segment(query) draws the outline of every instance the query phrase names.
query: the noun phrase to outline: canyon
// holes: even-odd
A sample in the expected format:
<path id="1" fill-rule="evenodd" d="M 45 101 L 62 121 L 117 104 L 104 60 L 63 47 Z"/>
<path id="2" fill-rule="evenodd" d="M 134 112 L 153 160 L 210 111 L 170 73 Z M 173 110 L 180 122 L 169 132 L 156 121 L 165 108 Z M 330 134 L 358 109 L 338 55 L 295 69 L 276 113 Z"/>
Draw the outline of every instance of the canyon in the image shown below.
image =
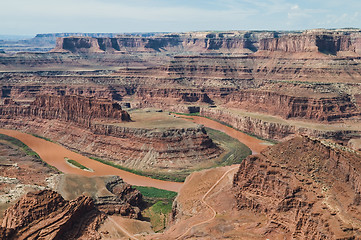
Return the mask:
<path id="1" fill-rule="evenodd" d="M 4 104 L 0 109 L 1 123 L 2 127 L 24 130 L 28 132 L 47 137 L 64 145 L 69 148 L 101 158 L 110 159 L 115 163 L 124 166 L 143 170 L 147 169 L 160 170 L 166 165 L 169 169 L 183 169 L 192 168 L 197 163 L 217 158 L 222 151 L 212 141 L 207 135 L 205 129 L 195 124 L 185 128 L 171 128 L 157 129 L 142 127 L 135 128 L 128 126 L 132 120 L 129 114 L 121 108 L 120 104 L 104 99 L 96 99 L 87 97 L 73 96 L 68 95 L 62 96 L 40 95 L 29 105 L 19 105 L 5 99 Z M 172 117 L 163 114 L 165 120 L 171 121 Z"/>
<path id="2" fill-rule="evenodd" d="M 359 174 L 360 154 L 350 149 L 327 140 L 300 136 L 274 146 L 267 148 L 257 155 L 250 156 L 239 165 L 200 171 L 193 174 L 187 178 L 173 205 L 173 220 L 168 230 L 156 237 L 149 239 L 213 239 L 293 239 L 351 239 L 359 237 Z M 196 190 L 196 194 L 190 194 Z"/>
<path id="3" fill-rule="evenodd" d="M 36 41 L 49 41 L 55 45 L 49 52 L 0 53 L 0 126 L 5 134 L 10 129 L 20 131 L 50 140 L 84 156 L 74 159 L 86 167 L 97 166 L 90 158 L 116 165 L 131 171 L 165 175 L 180 174 L 187 177 L 184 183 L 176 186 L 178 194 L 173 204 L 170 221 L 163 233 L 154 233 L 146 227 L 135 230 L 122 217 L 142 220 L 142 197 L 119 178 L 96 175 L 105 172 L 96 167 L 94 172 L 77 169 L 66 163 L 63 156 L 56 160 L 68 165 L 62 169 L 72 169 L 76 175 L 62 174 L 44 165 L 39 176 L 26 189 L 38 191 L 26 194 L 25 190 L 10 199 L 2 208 L 10 207 L 5 213 L 0 233 L 7 238 L 19 239 L 31 236 L 55 239 L 67 236 L 71 239 L 106 239 L 111 235 L 115 238 L 178 239 L 292 239 L 356 239 L 360 237 L 359 201 L 360 189 L 359 185 L 361 126 L 361 29 L 316 29 L 303 31 L 241 31 L 135 34 L 85 34 L 39 35 Z M 217 140 L 207 126 L 247 143 L 253 154 L 231 166 L 224 166 L 231 154 L 219 134 Z M 23 162 L 11 158 L 5 167 L 7 189 L 15 189 L 14 174 L 24 171 L 24 179 L 31 178 L 32 170 L 22 171 Z M 74 228 L 78 232 L 72 232 L 70 227 L 79 212 L 87 211 L 87 220 Z M 38 216 L 30 216 L 32 206 L 27 202 L 37 202 L 44 207 Z M 118 200 L 123 193 L 131 191 L 130 201 Z M 55 187 L 47 184 L 53 178 L 57 178 L 61 184 Z M 7 160 L 11 147 L 7 146 L 3 156 Z M 40 164 L 23 156 L 25 163 Z M 20 222 L 24 215 L 31 217 L 25 222 Z M 18 177 L 17 184 L 24 184 Z M 264 139 L 256 139 L 244 133 Z"/>

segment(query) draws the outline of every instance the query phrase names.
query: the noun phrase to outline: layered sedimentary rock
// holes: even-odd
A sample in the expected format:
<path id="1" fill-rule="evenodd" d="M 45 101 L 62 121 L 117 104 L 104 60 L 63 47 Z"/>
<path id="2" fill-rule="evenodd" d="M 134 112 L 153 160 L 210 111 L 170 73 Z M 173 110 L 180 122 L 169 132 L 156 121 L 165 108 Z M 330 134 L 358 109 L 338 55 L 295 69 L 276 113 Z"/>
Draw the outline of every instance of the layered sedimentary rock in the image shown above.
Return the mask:
<path id="1" fill-rule="evenodd" d="M 361 90 L 359 83 L 361 79 L 361 64 L 359 55 L 360 41 L 360 29 L 339 29 L 337 30 L 316 30 L 301 32 L 280 32 L 264 31 L 200 32 L 176 34 L 166 34 L 149 37 L 120 36 L 107 38 L 71 37 L 60 39 L 60 44 L 56 49 L 69 52 L 68 54 L 53 54 L 35 57 L 40 61 L 50 58 L 59 62 L 72 60 L 76 66 L 84 66 L 83 61 L 109 65 L 106 59 L 117 58 L 127 61 L 117 65 L 121 67 L 118 71 L 46 71 L 20 73 L 8 72 L 0 73 L 0 80 L 5 83 L 1 90 L 2 98 L 10 97 L 16 102 L 29 103 L 41 92 L 57 95 L 66 95 L 73 94 L 85 96 L 105 97 L 116 100 L 122 100 L 132 107 L 155 107 L 173 111 L 188 111 L 188 107 L 215 106 L 237 109 L 290 119 L 326 123 L 356 121 L 360 119 L 361 106 L 359 94 Z M 299 130 L 288 130 L 293 127 L 283 125 L 279 135 Z M 128 54 L 93 54 L 92 51 L 109 53 L 120 52 Z M 241 128 L 252 129 L 252 124 Z M 271 125 L 268 129 L 280 129 Z M 306 132 L 312 134 L 309 128 Z M 272 135 L 264 132 L 263 135 Z M 261 132 L 264 130 L 251 130 Z"/>
<path id="2" fill-rule="evenodd" d="M 95 203 L 98 209 L 103 212 L 109 215 L 118 214 L 131 218 L 136 219 L 141 219 L 141 210 L 145 205 L 142 194 L 138 190 L 134 188 L 130 185 L 124 182 L 121 178 L 117 176 L 113 176 L 106 180 L 105 185 L 108 191 L 114 195 L 100 196 L 96 197 Z"/>
<path id="3" fill-rule="evenodd" d="M 0 124 L 2 127 L 22 130 L 44 136 L 82 153 L 110 160 L 117 164 L 127 167 L 144 170 L 153 170 L 170 169 L 177 170 L 191 169 L 197 164 L 217 158 L 223 151 L 214 144 L 207 134 L 203 127 L 185 128 L 162 130 L 138 128 L 130 128 L 106 124 L 95 124 L 89 129 L 76 125 L 56 120 L 33 119 L 25 118 L 22 120 L 14 118 L 0 119 Z"/>
<path id="4" fill-rule="evenodd" d="M 91 155 L 112 160 L 121 165 L 141 169 L 161 169 L 167 167 L 175 169 L 186 168 L 192 168 L 194 164 L 213 159 L 219 156 L 222 151 L 208 136 L 204 128 L 199 126 L 182 128 L 169 128 L 164 129 L 144 128 L 134 128 L 119 124 L 125 121 L 130 121 L 130 116 L 126 111 L 122 110 L 119 104 L 108 100 L 76 96 L 60 96 L 40 95 L 29 105 L 20 105 L 10 100 L 5 100 L 4 105 L 0 106 L 1 126 L 8 128 L 21 129 L 44 136 L 61 143 L 70 148 Z"/>
<path id="5" fill-rule="evenodd" d="M 27 194 L 13 206 L 6 210 L 0 230 L 1 239 L 36 239 L 40 238 L 49 239 L 76 239 L 80 238 L 95 239 L 99 239 L 100 237 L 96 230 L 99 225 L 105 216 L 98 211 L 94 206 L 93 200 L 89 197 L 83 196 L 71 201 L 66 201 L 56 192 L 49 190 L 44 190 L 39 192 L 29 193 Z"/>
<path id="6" fill-rule="evenodd" d="M 203 116 L 219 120 L 241 131 L 254 134 L 267 139 L 281 140 L 290 136 L 301 134 L 328 139 L 333 139 L 341 143 L 346 144 L 351 139 L 361 137 L 361 132 L 359 126 L 357 124 L 350 128 L 346 128 L 339 125 L 317 124 L 313 125 L 313 122 L 306 122 L 292 121 L 288 122 L 278 118 L 273 117 L 270 115 L 255 114 L 239 111 L 232 109 L 227 110 L 225 109 L 200 108 L 200 114 Z"/>
<path id="7" fill-rule="evenodd" d="M 263 51 L 306 52 L 320 52 L 330 54 L 337 54 L 337 52 L 349 52 L 360 53 L 361 49 L 359 43 L 361 38 L 360 32 L 353 30 L 328 31 L 324 30 L 314 30 L 301 33 L 273 32 L 238 31 L 219 33 L 212 33 L 202 32 L 196 33 L 170 34 L 148 37 L 121 36 L 110 38 L 70 37 L 57 38 L 56 46 L 52 52 L 133 52 L 172 51 L 176 52 L 185 51 L 197 52 L 214 51 L 221 51 L 229 53 L 251 53 L 258 50 Z"/>
<path id="8" fill-rule="evenodd" d="M 317 96 L 294 96 L 294 94 L 277 92 L 273 90 L 269 90 L 251 89 L 247 90 L 229 89 L 213 89 L 209 88 L 203 89 L 179 89 L 175 88 L 167 89 L 166 88 L 150 89 L 141 88 L 136 90 L 137 97 L 143 106 L 172 107 L 176 104 L 182 103 L 205 104 L 212 104 L 215 102 L 221 103 L 228 107 L 279 116 L 287 119 L 291 118 L 308 119 L 316 121 L 331 121 L 361 116 L 361 112 L 357 105 L 352 102 L 350 96 L 346 95 L 338 96 L 322 96 L 322 93 Z M 163 101 L 165 99 L 168 101 Z"/>
<path id="9" fill-rule="evenodd" d="M 128 218 L 137 219 L 141 218 L 140 208 L 144 207 L 142 194 L 117 176 L 113 176 L 96 179 L 87 178 L 83 177 L 62 175 L 59 179 L 65 180 L 64 184 L 69 184 L 73 186 L 77 186 L 77 190 L 61 185 L 62 191 L 73 196 L 82 191 L 87 192 L 93 187 L 92 192 L 96 192 L 95 196 L 91 197 L 82 195 L 73 200 L 66 200 L 58 193 L 52 190 L 45 190 L 28 193 L 5 211 L 0 230 L 0 238 L 5 239 L 101 239 L 101 234 L 96 230 L 109 215 L 117 214 Z M 90 184 L 93 180 L 96 182 L 103 182 L 102 188 L 98 189 L 94 186 L 82 186 L 81 183 Z M 71 178 L 75 178 L 78 182 L 71 182 Z"/>
<path id="10" fill-rule="evenodd" d="M 303 84 L 285 83 L 273 83 L 271 84 L 265 84 L 256 88 L 240 89 L 233 87 L 224 88 L 206 87 L 196 89 L 185 87 L 174 87 L 170 88 L 162 87 L 145 87 L 123 86 L 105 87 L 101 86 L 83 87 L 81 85 L 69 87 L 58 85 L 45 87 L 37 85 L 15 86 L 4 86 L 2 89 L 2 96 L 4 99 L 8 97 L 15 99 L 20 99 L 22 104 L 26 98 L 30 103 L 40 92 L 55 95 L 61 98 L 70 98 L 61 95 L 74 94 L 90 97 L 106 96 L 110 99 L 121 100 L 131 97 L 133 102 L 132 107 L 156 107 L 168 110 L 177 111 L 178 104 L 214 105 L 212 104 L 222 105 L 228 108 L 233 108 L 279 116 L 285 119 L 303 119 L 321 122 L 334 122 L 350 119 L 360 118 L 361 111 L 359 97 L 357 93 L 358 85 L 321 84 L 304 86 Z M 122 118 L 127 118 L 123 113 Z M 33 103 L 37 105 L 38 100 Z"/>
<path id="11" fill-rule="evenodd" d="M 100 86 L 95 84 L 89 85 L 74 85 L 52 85 L 32 84 L 25 84 L 27 85 L 19 84 L 10 84 L 1 86 L 0 96 L 4 99 L 7 98 L 18 100 L 34 102 L 32 101 L 39 95 L 51 95 L 58 96 L 75 95 L 75 96 L 101 99 L 116 100 L 121 100 L 123 95 L 124 97 L 130 89 L 124 86 Z M 18 79 L 29 78 L 29 76 L 18 76 Z"/>
<path id="12" fill-rule="evenodd" d="M 208 97 L 207 93 L 203 91 L 186 89 L 170 88 L 171 89 L 163 88 L 158 88 L 154 89 L 148 88 L 138 88 L 135 93 L 140 105 L 147 107 L 151 106 L 156 107 L 164 107 L 166 108 L 170 106 L 175 106 L 180 103 L 197 103 L 201 104 L 206 103 L 212 104 L 212 100 Z"/>
<path id="13" fill-rule="evenodd" d="M 293 34 L 284 36 L 277 38 L 266 38 L 260 40 L 260 46 L 259 50 L 273 51 L 294 52 L 292 53 L 301 52 L 319 52 L 329 54 L 336 54 L 339 52 L 349 52 L 360 53 L 359 41 L 361 38 L 360 32 L 343 32 L 321 31 L 307 31 L 302 34 Z"/>
<path id="14" fill-rule="evenodd" d="M 0 111 L 0 115 L 7 116 L 37 117 L 45 119 L 57 119 L 65 121 L 72 122 L 87 126 L 90 126 L 92 121 L 96 120 L 107 119 L 120 121 L 130 121 L 130 117 L 128 113 L 122 109 L 120 105 L 114 102 L 112 102 L 106 99 L 97 99 L 78 96 L 61 96 L 41 95 L 36 98 L 34 102 L 32 102 L 30 106 L 19 106 L 12 104 L 8 104 L 1 107 Z"/>
<path id="15" fill-rule="evenodd" d="M 269 234 L 281 234 L 287 238 L 318 239 L 350 239 L 359 237 L 361 224 L 360 213 L 360 183 L 361 175 L 359 170 L 361 157 L 356 152 L 328 141 L 315 139 L 307 137 L 296 137 L 295 139 L 279 144 L 262 152 L 260 156 L 252 156 L 243 161 L 234 179 L 234 188 L 238 209 L 250 210 L 265 215 L 268 219 L 268 224 L 259 230 L 265 237 Z"/>
<path id="16" fill-rule="evenodd" d="M 263 112 L 272 115 L 277 115 L 286 119 L 291 118 L 299 118 L 310 119 L 320 121 L 331 121 L 335 119 L 348 118 L 361 115 L 361 113 L 354 103 L 352 103 L 349 96 L 325 97 L 317 97 L 319 98 L 312 97 L 292 96 L 271 91 L 248 90 L 244 91 L 237 91 L 226 97 L 226 106 L 234 107 L 246 110 L 251 110 L 257 112 Z"/>
<path id="17" fill-rule="evenodd" d="M 267 36 L 271 36 L 275 33 L 270 31 L 266 32 L 238 31 L 233 32 L 215 33 L 206 32 L 173 34 L 167 34 L 149 37 L 119 36 L 110 38 L 70 37 L 57 38 L 56 46 L 51 52 L 139 52 L 149 52 L 172 51 L 178 52 L 185 51 L 203 52 L 208 51 L 220 51 L 243 53 L 251 53 L 256 50 L 255 45 L 258 45 L 258 39 Z"/>

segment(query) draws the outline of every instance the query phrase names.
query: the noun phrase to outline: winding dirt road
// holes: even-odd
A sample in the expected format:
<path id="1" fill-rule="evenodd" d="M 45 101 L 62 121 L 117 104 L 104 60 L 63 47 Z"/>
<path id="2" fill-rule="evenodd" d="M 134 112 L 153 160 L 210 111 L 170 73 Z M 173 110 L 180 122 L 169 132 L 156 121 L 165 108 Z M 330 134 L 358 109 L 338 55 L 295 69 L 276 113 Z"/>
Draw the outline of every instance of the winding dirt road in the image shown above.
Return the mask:
<path id="1" fill-rule="evenodd" d="M 126 235 L 127 235 L 129 239 L 136 240 L 138 240 L 138 238 L 137 238 L 133 235 L 130 233 L 124 228 L 119 224 L 110 216 L 108 216 L 108 219 L 117 227 Z"/>
<path id="2" fill-rule="evenodd" d="M 152 187 L 172 191 L 178 192 L 183 183 L 158 180 L 138 175 L 112 167 L 99 162 L 71 151 L 62 146 L 31 135 L 14 130 L 0 129 L 0 134 L 4 134 L 15 138 L 21 141 L 34 151 L 46 162 L 61 171 L 68 174 L 75 174 L 85 176 L 95 176 L 118 175 L 126 182 L 132 185 Z M 76 161 L 88 168 L 94 170 L 94 172 L 86 171 L 71 166 L 66 162 L 65 157 Z"/>
<path id="3" fill-rule="evenodd" d="M 176 238 L 176 239 L 180 239 L 184 237 L 191 229 L 198 226 L 212 221 L 216 217 L 217 213 L 215 209 L 204 200 L 207 198 L 207 197 L 214 189 L 229 173 L 238 169 L 239 167 L 240 166 L 235 166 L 237 167 L 234 167 L 225 172 L 209 190 L 204 194 L 201 200 L 202 203 L 212 211 L 212 216 L 208 219 L 206 220 L 190 226 L 184 233 Z"/>

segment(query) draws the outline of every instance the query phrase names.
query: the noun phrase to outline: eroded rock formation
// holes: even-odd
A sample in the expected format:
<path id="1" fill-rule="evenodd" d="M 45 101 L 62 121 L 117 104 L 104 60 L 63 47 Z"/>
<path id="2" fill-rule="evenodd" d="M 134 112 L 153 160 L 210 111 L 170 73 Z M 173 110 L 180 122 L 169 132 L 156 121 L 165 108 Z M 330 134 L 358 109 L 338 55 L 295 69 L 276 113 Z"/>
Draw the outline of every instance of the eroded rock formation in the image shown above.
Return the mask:
<path id="1" fill-rule="evenodd" d="M 142 194 L 137 190 L 130 185 L 126 183 L 118 176 L 115 176 L 108 179 L 105 184 L 107 190 L 111 192 L 114 196 L 100 196 L 96 198 L 96 205 L 98 209 L 105 213 L 110 215 L 117 214 L 131 218 L 137 219 L 141 219 L 141 210 L 145 205 Z"/>
<path id="2" fill-rule="evenodd" d="M 47 137 L 68 147 L 84 153 L 114 161 L 121 165 L 133 168 L 143 169 L 160 169 L 166 167 L 177 169 L 186 168 L 191 168 L 193 164 L 206 160 L 206 161 L 216 158 L 222 151 L 208 136 L 204 128 L 198 126 L 182 128 L 168 128 L 160 130 L 152 128 L 128 127 L 119 123 L 130 120 L 129 114 L 121 108 L 119 104 L 108 100 L 78 96 L 39 95 L 30 105 L 18 104 L 14 101 L 6 100 L 4 105 L 0 106 L 1 123 L 2 127 L 21 129 Z"/>
<path id="3" fill-rule="evenodd" d="M 1 239 L 37 239 L 41 238 L 48 239 L 99 239 L 100 237 L 96 230 L 100 223 L 106 217 L 94 207 L 94 201 L 89 197 L 83 196 L 71 201 L 66 201 L 56 192 L 49 190 L 44 190 L 39 192 L 29 193 L 20 200 L 13 206 L 6 210 L 0 231 Z"/>
<path id="4" fill-rule="evenodd" d="M 7 104 L 0 109 L 0 115 L 7 116 L 37 117 L 45 119 L 57 119 L 69 122 L 72 122 L 87 126 L 90 126 L 93 121 L 104 119 L 122 121 L 131 121 L 129 114 L 121 108 L 119 104 L 110 101 L 106 99 L 97 99 L 78 96 L 62 96 L 42 95 L 37 97 L 29 106 L 20 106 L 13 104 L 11 105 Z"/>
<path id="5" fill-rule="evenodd" d="M 259 50 L 273 51 L 294 52 L 292 53 L 301 52 L 319 52 L 329 54 L 336 54 L 339 52 L 349 52 L 360 53 L 360 47 L 358 43 L 361 36 L 360 32 L 351 33 L 343 32 L 321 31 L 307 31 L 302 34 L 292 34 L 283 36 L 279 38 L 266 38 L 260 40 L 260 46 Z"/>
<path id="6" fill-rule="evenodd" d="M 361 169 L 360 162 L 361 158 L 359 154 L 349 149 L 325 140 L 320 140 L 307 137 L 297 137 L 289 141 L 279 144 L 264 151 L 258 156 L 252 156 L 243 161 L 234 179 L 234 187 L 238 210 L 246 209 L 266 215 L 269 223 L 262 230 L 262 235 L 282 233 L 290 238 L 311 239 L 350 239 L 360 237 L 360 191 L 361 187 L 360 183 L 361 175 L 359 169 Z"/>
<path id="7" fill-rule="evenodd" d="M 168 34 L 149 37 L 121 36 L 110 38 L 99 37 L 99 38 L 73 36 L 58 38 L 55 47 L 51 52 L 69 52 L 78 53 L 84 52 L 88 53 L 107 52 L 153 52 L 157 51 L 192 52 L 220 51 L 234 53 L 251 53 L 258 50 L 263 51 L 279 51 L 295 53 L 296 52 L 319 52 L 329 54 L 336 54 L 339 52 L 348 52 L 361 53 L 360 43 L 361 36 L 359 31 L 349 29 L 332 31 L 322 30 L 316 30 L 306 31 L 302 33 L 296 32 L 291 33 L 266 31 L 262 32 L 248 31 L 238 31 L 219 33 L 200 32 L 196 33 Z"/>
<path id="8" fill-rule="evenodd" d="M 5 211 L 0 230 L 0 239 L 7 239 L 101 239 L 101 234 L 97 231 L 99 226 L 101 225 L 108 215 L 118 214 L 130 218 L 137 219 L 141 218 L 140 210 L 144 205 L 142 194 L 117 176 L 113 176 L 105 179 L 105 186 L 109 194 L 99 189 L 93 189 L 97 194 L 93 197 L 82 195 L 73 200 L 66 200 L 59 194 L 52 190 L 45 190 L 28 193 Z M 79 182 L 91 182 L 91 179 L 84 179 L 79 178 Z M 66 179 L 67 175 L 62 177 Z M 82 189 L 83 185 L 78 187 Z M 72 191 L 70 195 L 74 195 Z M 68 181 L 67 183 L 74 184 Z"/>

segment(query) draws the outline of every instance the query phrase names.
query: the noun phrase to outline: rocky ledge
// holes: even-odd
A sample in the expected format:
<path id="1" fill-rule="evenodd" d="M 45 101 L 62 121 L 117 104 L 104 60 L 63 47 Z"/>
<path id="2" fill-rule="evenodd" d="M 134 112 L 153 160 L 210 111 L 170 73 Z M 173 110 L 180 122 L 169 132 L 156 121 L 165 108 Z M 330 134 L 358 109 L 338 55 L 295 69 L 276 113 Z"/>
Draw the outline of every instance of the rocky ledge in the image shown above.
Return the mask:
<path id="1" fill-rule="evenodd" d="M 5 211 L 3 220 L 0 229 L 0 239 L 100 239 L 101 235 L 97 230 L 104 220 L 110 215 L 116 214 L 139 220 L 141 216 L 139 207 L 144 207 L 143 197 L 140 192 L 132 187 L 117 176 L 107 178 L 105 185 L 110 194 L 95 195 L 94 198 L 88 196 L 82 195 L 73 200 L 67 201 L 57 192 L 50 190 L 44 190 L 36 192 L 30 192 Z"/>
<path id="2" fill-rule="evenodd" d="M 235 176 L 233 186 L 237 202 L 237 210 L 250 210 L 266 216 L 268 224 L 259 231 L 264 236 L 275 236 L 280 235 L 296 239 L 351 239 L 360 238 L 361 221 L 360 217 L 361 209 L 360 204 L 361 176 L 360 169 L 361 155 L 345 147 L 327 141 L 305 137 L 296 137 L 296 138 L 267 149 L 260 155 L 248 157 L 241 165 L 238 172 Z"/>
<path id="3" fill-rule="evenodd" d="M 77 239 L 81 237 L 89 239 L 99 239 L 100 237 L 96 229 L 105 217 L 105 215 L 99 212 L 94 206 L 93 200 L 89 197 L 85 196 L 81 196 L 74 200 L 70 201 L 64 200 L 60 194 L 50 190 L 45 190 L 37 192 L 28 193 L 13 206 L 6 210 L 4 218 L 0 230 L 1 239 Z"/>
<path id="4" fill-rule="evenodd" d="M 30 117 L 36 117 L 44 119 L 57 119 L 69 122 L 73 122 L 85 126 L 91 126 L 92 121 L 104 119 L 120 121 L 131 121 L 129 114 L 121 108 L 119 104 L 106 99 L 101 99 L 71 95 L 62 96 L 50 95 L 39 95 L 29 106 L 23 105 L 18 105 L 12 101 L 4 101 L 5 105 L 0 106 L 0 115 L 5 116 Z"/>

